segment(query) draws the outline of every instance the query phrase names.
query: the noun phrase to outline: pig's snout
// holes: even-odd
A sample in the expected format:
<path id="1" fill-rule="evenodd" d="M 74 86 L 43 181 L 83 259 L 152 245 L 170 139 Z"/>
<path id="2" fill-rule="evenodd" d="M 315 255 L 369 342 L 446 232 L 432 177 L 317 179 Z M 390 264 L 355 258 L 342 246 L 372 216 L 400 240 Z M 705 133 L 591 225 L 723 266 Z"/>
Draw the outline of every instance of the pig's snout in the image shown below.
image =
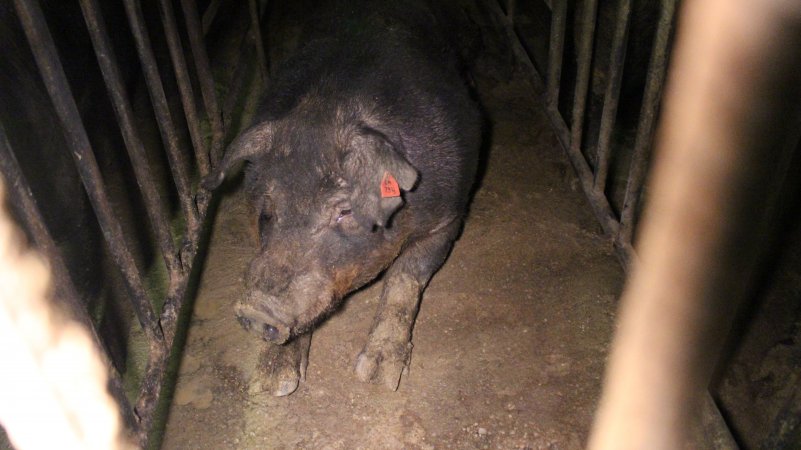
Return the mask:
<path id="1" fill-rule="evenodd" d="M 235 305 L 235 312 L 237 319 L 244 329 L 255 333 L 265 340 L 277 344 L 283 344 L 290 338 L 290 327 L 276 318 L 265 309 L 242 302 Z"/>

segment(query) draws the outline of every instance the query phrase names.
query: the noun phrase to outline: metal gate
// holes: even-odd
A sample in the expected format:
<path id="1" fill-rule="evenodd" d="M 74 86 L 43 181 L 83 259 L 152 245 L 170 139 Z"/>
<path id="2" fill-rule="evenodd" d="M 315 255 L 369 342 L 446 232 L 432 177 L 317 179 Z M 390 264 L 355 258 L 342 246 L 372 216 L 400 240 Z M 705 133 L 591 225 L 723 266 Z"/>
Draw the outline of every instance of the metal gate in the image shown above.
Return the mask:
<path id="1" fill-rule="evenodd" d="M 202 19 L 193 0 L 180 0 L 183 28 L 178 22 L 170 0 L 158 0 L 159 15 L 179 92 L 192 149 L 183 148 L 178 137 L 176 118 L 172 115 L 148 28 L 156 24 L 146 22 L 139 0 L 123 0 L 125 13 L 135 44 L 136 53 L 166 154 L 179 206 L 179 217 L 171 217 L 165 198 L 152 178 L 152 168 L 134 118 L 133 108 L 98 0 L 80 0 L 81 11 L 127 153 L 152 232 L 167 274 L 166 298 L 154 298 L 147 289 L 127 243 L 136 237 L 126 236 L 113 208 L 85 127 L 44 14 L 38 0 L 14 0 L 14 7 L 64 135 L 76 167 L 101 230 L 107 250 L 123 279 L 129 301 L 149 344 L 146 370 L 133 406 L 127 399 L 119 372 L 107 357 L 106 364 L 110 373 L 110 388 L 130 429 L 135 433 L 139 445 L 146 446 L 178 331 L 178 325 L 208 219 L 211 196 L 198 188 L 198 180 L 209 172 L 221 159 L 226 131 L 222 110 L 230 110 L 244 86 L 245 73 L 253 66 L 246 65 L 251 47 L 255 46 L 262 77 L 266 80 L 266 66 L 259 28 L 259 5 L 256 0 L 248 2 L 251 19 L 250 39 L 243 39 L 243 50 L 228 97 L 222 107 L 218 100 L 203 36 L 221 5 L 219 0 L 209 2 Z M 70 277 L 64 257 L 45 224 L 41 211 L 11 146 L 5 129 L 0 123 L 0 168 L 5 178 L 11 202 L 36 246 L 49 260 L 59 298 L 65 303 L 73 317 L 93 331 L 96 345 L 103 350 L 96 328 Z M 203 107 L 197 106 L 195 89 L 199 89 Z M 210 130 L 209 136 L 204 136 L 200 124 L 205 124 Z M 190 71 L 187 55 L 191 55 L 194 70 Z M 186 161 L 190 154 L 194 157 L 191 165 Z M 184 53 L 186 43 L 191 51 Z M 195 167 L 192 174 L 186 167 Z"/>
<path id="2" fill-rule="evenodd" d="M 636 131 L 636 138 L 632 147 L 613 149 L 612 137 L 617 117 L 632 11 L 632 0 L 621 0 L 618 4 L 614 23 L 607 24 L 613 31 L 596 29 L 599 0 L 584 0 L 574 20 L 581 25 L 575 44 L 577 66 L 575 70 L 575 85 L 565 86 L 563 81 L 566 62 L 566 39 L 568 20 L 568 5 L 573 3 L 566 0 L 543 0 L 550 13 L 550 30 L 547 63 L 539 70 L 515 27 L 516 0 L 505 0 L 503 7 L 492 0 L 489 5 L 504 23 L 515 56 L 527 69 L 535 88 L 544 93 L 545 109 L 558 138 L 577 174 L 584 193 L 606 235 L 611 238 L 624 266 L 628 267 L 633 254 L 634 231 L 640 207 L 640 199 L 644 184 L 668 61 L 677 0 L 660 0 L 654 40 L 651 49 L 641 106 Z M 596 36 L 600 31 L 609 32 L 612 36 L 605 89 L 597 139 L 589 143 L 586 134 L 589 117 L 587 113 L 588 93 L 591 80 L 591 70 L 599 56 L 592 51 Z M 620 213 L 616 213 L 610 204 L 609 187 L 610 160 L 614 151 L 631 153 L 623 203 Z M 560 101 L 564 101 L 565 87 L 572 88 L 573 98 L 569 116 L 560 112 Z"/>
<path id="3" fill-rule="evenodd" d="M 711 395 L 696 396 L 707 388 L 738 303 L 743 302 L 771 239 L 764 234 L 775 225 L 780 195 L 787 195 L 787 179 L 799 146 L 798 42 L 801 37 L 801 9 L 795 2 L 700 0 L 686 3 L 680 70 L 673 74 L 672 109 L 663 130 L 660 166 L 654 184 L 654 202 L 662 216 L 652 213 L 643 232 L 648 260 L 639 264 L 624 293 L 621 323 L 616 340 L 601 409 L 590 445 L 594 448 L 677 448 L 688 433 L 683 427 L 691 417 L 702 421 L 710 448 L 738 448 Z M 557 136 L 577 174 L 583 190 L 605 234 L 610 238 L 625 269 L 638 262 L 633 243 L 671 48 L 678 1 L 642 2 L 659 8 L 632 146 L 612 145 L 613 130 L 618 116 L 627 45 L 632 20 L 632 0 L 618 0 L 613 23 L 598 22 L 599 1 L 542 0 L 551 17 L 546 62 L 536 61 L 516 25 L 516 0 L 486 2 L 504 24 L 517 60 L 525 66 L 535 87 L 544 93 L 543 104 Z M 595 37 L 603 30 L 612 36 L 600 116 L 587 115 L 589 89 L 600 54 Z M 797 389 L 776 419 L 771 437 L 761 448 L 783 448 L 791 444 L 798 423 Z M 611 203 L 610 159 L 623 152 L 629 158 L 623 201 L 616 212 Z M 574 56 L 565 48 L 571 8 L 575 11 Z M 703 35 L 710 23 L 727 31 L 726 37 Z M 570 55 L 576 58 L 574 79 L 563 80 Z M 597 118 L 598 135 L 592 140 L 587 124 Z M 707 112 L 693 123 L 681 119 L 700 110 Z M 572 104 L 563 97 L 565 87 L 572 91 Z M 726 87 L 699 85 L 712 80 Z M 653 376 L 654 367 L 659 367 L 660 376 Z"/>
<path id="4" fill-rule="evenodd" d="M 653 42 L 650 50 L 633 145 L 613 148 L 612 135 L 618 115 L 626 53 L 632 16 L 632 0 L 618 1 L 614 22 L 602 24 L 612 29 L 601 29 L 598 22 L 598 0 L 584 0 L 577 9 L 575 3 L 567 0 L 543 0 L 550 12 L 550 32 L 545 74 L 541 73 L 515 27 L 516 0 L 506 0 L 503 5 L 491 0 L 489 5 L 503 22 L 515 56 L 525 67 L 535 88 L 544 93 L 545 110 L 560 143 L 567 155 L 579 179 L 583 191 L 603 231 L 612 242 L 623 267 L 628 270 L 637 256 L 634 249 L 634 232 L 639 214 L 642 193 L 646 178 L 670 53 L 677 0 L 660 0 Z M 591 71 L 598 58 L 594 51 L 595 36 L 602 31 L 611 34 L 612 38 L 597 136 L 591 143 L 587 137 L 588 122 L 591 118 L 587 113 Z M 617 214 L 611 205 L 609 171 L 613 152 L 628 153 L 629 161 L 622 206 Z M 717 442 L 734 442 L 724 421 L 713 400 L 708 395 L 703 404 L 709 431 Z M 569 7 L 576 10 L 575 54 L 576 64 L 573 86 L 566 86 L 563 77 L 567 58 L 566 41 Z M 568 118 L 560 111 L 560 95 L 564 95 L 565 87 L 572 88 L 572 102 Z"/>

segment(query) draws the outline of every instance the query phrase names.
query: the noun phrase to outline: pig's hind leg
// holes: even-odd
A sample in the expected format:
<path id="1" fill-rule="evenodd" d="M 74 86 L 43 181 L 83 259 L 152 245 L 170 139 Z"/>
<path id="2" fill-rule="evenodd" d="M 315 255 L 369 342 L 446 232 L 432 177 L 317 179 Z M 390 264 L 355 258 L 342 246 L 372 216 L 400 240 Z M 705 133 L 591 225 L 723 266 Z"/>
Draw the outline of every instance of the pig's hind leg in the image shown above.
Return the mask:
<path id="1" fill-rule="evenodd" d="M 249 390 L 251 394 L 266 392 L 276 396 L 285 396 L 294 392 L 298 387 L 300 380 L 305 380 L 305 376 L 312 333 L 308 332 L 282 345 L 277 345 L 270 343 L 264 343 L 259 355 L 259 361 L 250 384 Z"/>
<path id="2" fill-rule="evenodd" d="M 357 376 L 360 380 L 383 385 L 392 390 L 397 390 L 401 375 L 407 368 L 412 349 L 411 336 L 422 292 L 432 276 L 444 262 L 459 231 L 462 220 L 455 220 L 436 232 L 413 243 L 402 252 L 385 274 L 383 289 L 375 318 L 365 346 L 357 358 L 355 370 Z"/>

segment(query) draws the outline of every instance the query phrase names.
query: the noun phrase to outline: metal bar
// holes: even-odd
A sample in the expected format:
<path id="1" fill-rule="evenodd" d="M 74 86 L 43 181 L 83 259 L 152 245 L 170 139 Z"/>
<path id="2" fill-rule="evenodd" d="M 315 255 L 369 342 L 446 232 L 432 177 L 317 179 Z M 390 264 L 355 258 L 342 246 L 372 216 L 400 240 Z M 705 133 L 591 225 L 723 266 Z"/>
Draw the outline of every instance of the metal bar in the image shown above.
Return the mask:
<path id="1" fill-rule="evenodd" d="M 639 205 L 640 196 L 648 165 L 649 152 L 652 142 L 657 119 L 668 60 L 670 36 L 672 31 L 676 6 L 676 0 L 663 0 L 652 53 L 649 65 L 644 98 L 641 110 L 625 194 L 623 207 L 620 222 L 620 233 L 616 240 L 631 244 L 634 227 L 634 217 Z"/>
<path id="2" fill-rule="evenodd" d="M 547 81 L 547 101 L 548 107 L 558 111 L 558 104 L 561 76 L 564 45 L 566 27 L 567 5 L 567 0 L 553 0 L 550 35 L 549 57 Z"/>
<path id="3" fill-rule="evenodd" d="M 135 410 L 139 419 L 138 441 L 143 449 L 147 447 L 155 412 L 157 408 L 168 363 L 171 358 L 171 354 L 166 354 L 161 357 L 150 356 L 143 379 L 137 403 Z M 171 284 L 161 316 L 161 321 L 166 342 L 170 351 L 174 350 L 173 345 L 177 331 L 178 320 L 183 309 L 191 276 L 191 269 L 194 265 L 200 243 L 198 239 L 189 242 L 185 249 L 184 256 L 188 269 L 182 275 L 178 282 Z M 199 209 L 200 217 L 204 219 L 201 223 L 201 227 L 207 223 L 209 202 L 199 202 Z M 197 236 L 203 236 L 202 232 Z"/>
<path id="4" fill-rule="evenodd" d="M 46 257 L 55 281 L 55 297 L 64 303 L 71 318 L 79 323 L 90 332 L 94 344 L 101 354 L 108 373 L 110 391 L 120 406 L 126 425 L 132 430 L 135 424 L 132 408 L 123 389 L 119 373 L 108 358 L 108 354 L 74 285 L 60 250 L 53 240 L 47 228 L 25 177 L 13 152 L 2 124 L 0 124 L 0 169 L 4 176 L 10 199 L 35 244 L 38 251 Z"/>
<path id="5" fill-rule="evenodd" d="M 613 38 L 612 51 L 609 66 L 608 80 L 606 88 L 600 124 L 598 144 L 596 158 L 596 169 L 594 179 L 594 190 L 603 193 L 605 192 L 609 166 L 611 138 L 617 114 L 624 64 L 625 64 L 627 41 L 631 11 L 631 0 L 621 0 L 618 11 L 615 33 Z"/>
<path id="6" fill-rule="evenodd" d="M 211 124 L 212 136 L 210 156 L 212 166 L 216 166 L 222 156 L 224 131 L 221 113 L 215 90 L 214 80 L 211 71 L 207 52 L 205 47 L 196 6 L 194 0 L 180 0 L 186 24 L 187 32 L 195 63 L 196 71 L 200 84 L 201 92 L 208 117 Z"/>
<path id="7" fill-rule="evenodd" d="M 172 235 L 169 229 L 169 211 L 161 195 L 158 191 L 152 179 L 152 171 L 134 120 L 134 116 L 115 55 L 109 39 L 107 30 L 96 0 L 81 0 L 80 3 L 90 36 L 92 40 L 97 58 L 122 134 L 150 222 L 156 236 L 166 267 L 171 278 L 174 278 L 181 269 L 177 257 Z"/>
<path id="8" fill-rule="evenodd" d="M 732 435 L 725 420 L 710 393 L 706 391 L 703 396 L 700 411 L 702 428 L 705 435 L 706 445 L 702 447 L 711 450 L 738 450 L 739 446 Z M 782 448 L 780 447 L 770 447 L 773 448 Z"/>
<path id="9" fill-rule="evenodd" d="M 158 404 L 168 363 L 172 357 L 168 354 L 160 358 L 151 357 L 148 362 L 142 382 L 135 409 L 140 424 L 138 436 L 138 441 L 143 448 L 147 448 L 154 417 Z M 189 277 L 185 277 L 175 291 L 170 293 L 162 316 L 165 338 L 172 348 L 177 330 L 178 315 L 182 308 L 188 287 Z M 197 243 L 194 244 L 191 256 L 187 259 L 193 260 L 197 249 Z"/>
<path id="10" fill-rule="evenodd" d="M 739 304 L 752 293 L 760 263 L 767 263 L 766 250 L 780 209 L 774 200 L 791 175 L 785 152 L 797 146 L 797 119 L 801 113 L 801 52 L 801 3 L 770 0 L 697 0 L 683 3 L 681 23 L 657 146 L 651 194 L 641 225 L 638 264 L 621 300 L 620 318 L 607 371 L 604 391 L 588 447 L 593 450 L 628 448 L 668 449 L 685 447 L 689 425 L 697 421 L 700 407 Z"/>
<path id="11" fill-rule="evenodd" d="M 227 133 L 232 133 L 236 127 L 234 121 L 233 113 L 237 103 L 241 96 L 242 91 L 246 88 L 246 86 L 250 72 L 250 66 L 248 62 L 253 59 L 250 56 L 250 46 L 246 35 L 241 42 L 236 62 L 232 70 L 233 74 L 232 79 L 228 84 L 228 87 L 223 104 L 222 113 L 224 121 L 227 125 Z"/>
<path id="12" fill-rule="evenodd" d="M 182 254 L 186 269 L 175 282 L 171 283 L 160 319 L 168 352 L 162 355 L 151 354 L 143 377 L 135 410 L 139 423 L 137 437 L 140 447 L 148 448 L 150 435 L 155 413 L 160 397 L 168 364 L 172 357 L 170 352 L 174 351 L 174 345 L 180 315 L 183 310 L 191 277 L 191 271 L 194 265 L 200 243 L 198 238 L 188 241 Z M 202 228 L 207 222 L 209 202 L 199 202 L 199 215 L 202 220 L 200 224 L 201 228 L 197 235 L 199 239 L 203 235 Z"/>
<path id="13" fill-rule="evenodd" d="M 137 438 L 140 448 L 148 448 L 149 444 L 150 432 L 153 424 L 154 414 L 160 397 L 164 375 L 169 357 L 165 356 L 160 358 L 150 358 L 143 379 L 139 395 L 135 409 L 139 422 L 139 427 L 137 431 Z"/>
<path id="14" fill-rule="evenodd" d="M 516 7 L 516 0 L 506 0 L 506 16 L 510 24 L 514 25 L 514 18 Z"/>
<path id="15" fill-rule="evenodd" d="M 204 12 L 202 18 L 202 34 L 205 36 L 208 32 L 218 12 L 220 6 L 223 0 L 211 0 L 211 1 Z"/>
<path id="16" fill-rule="evenodd" d="M 199 223 L 198 214 L 192 201 L 188 172 L 184 152 L 180 149 L 174 125 L 158 71 L 156 61 L 144 23 L 141 6 L 137 0 L 124 0 L 124 4 L 129 23 L 134 37 L 138 55 L 140 60 L 159 127 L 178 194 L 179 200 L 187 225 L 187 229 L 190 236 L 196 231 Z"/>
<path id="17" fill-rule="evenodd" d="M 597 0 L 586 0 L 583 5 L 582 26 L 582 35 L 579 45 L 577 78 L 574 96 L 571 125 L 571 142 L 572 152 L 584 158 L 581 151 L 587 95 L 590 79 L 590 72 L 592 64 L 592 52 L 597 10 Z"/>
<path id="18" fill-rule="evenodd" d="M 209 173 L 210 168 L 209 155 L 199 128 L 200 122 L 197 111 L 194 95 L 180 38 L 177 31 L 174 11 L 170 0 L 159 0 L 159 8 L 161 19 L 164 29 L 181 100 L 198 167 L 201 177 Z"/>
<path id="19" fill-rule="evenodd" d="M 585 194 L 595 214 L 605 233 L 610 236 L 615 236 L 619 229 L 619 223 L 611 208 L 607 198 L 601 193 L 596 193 L 592 187 L 592 173 L 585 159 L 582 155 L 571 150 L 570 141 L 570 133 L 564 120 L 555 108 L 545 107 L 545 113 L 551 122 L 558 141 L 568 156 L 580 181 Z M 484 2 L 494 14 L 503 24 L 514 54 L 527 70 L 529 79 L 535 89 L 543 93 L 545 86 L 542 77 L 536 69 L 529 56 L 508 20 L 500 9 L 499 5 L 494 1 L 489 0 Z M 633 253 L 628 245 L 616 244 L 619 257 L 626 266 Z"/>
<path id="20" fill-rule="evenodd" d="M 260 15 L 257 0 L 249 0 L 249 9 L 251 21 L 251 32 L 257 54 L 257 59 L 263 82 L 266 83 L 269 77 L 269 75 L 265 53 L 262 38 L 260 26 Z"/>
<path id="21" fill-rule="evenodd" d="M 87 135 L 83 125 L 69 85 L 58 57 L 57 52 L 38 3 L 34 0 L 15 0 L 14 4 L 45 85 L 60 121 L 69 148 L 77 167 L 113 259 L 121 271 L 131 297 L 132 304 L 151 346 L 151 352 L 163 352 L 164 344 L 163 335 L 155 316 L 152 305 L 144 288 L 138 268 L 125 242 L 121 227 L 114 214 L 102 183 L 102 178 Z"/>

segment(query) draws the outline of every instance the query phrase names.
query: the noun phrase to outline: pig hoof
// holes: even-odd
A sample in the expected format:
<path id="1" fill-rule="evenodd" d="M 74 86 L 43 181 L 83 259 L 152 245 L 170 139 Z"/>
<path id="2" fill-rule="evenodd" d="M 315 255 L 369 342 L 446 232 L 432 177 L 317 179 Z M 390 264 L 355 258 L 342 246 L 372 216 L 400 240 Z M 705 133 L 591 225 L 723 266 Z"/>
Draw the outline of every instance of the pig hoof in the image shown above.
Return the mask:
<path id="1" fill-rule="evenodd" d="M 285 396 L 293 393 L 299 387 L 300 375 L 296 367 L 288 366 L 273 366 L 265 367 L 261 366 L 251 382 L 249 391 L 251 394 L 268 393 L 276 397 Z"/>
<path id="2" fill-rule="evenodd" d="M 382 349 L 373 349 L 365 348 L 359 355 L 357 359 L 355 370 L 357 376 L 361 381 L 376 384 L 381 384 L 393 391 L 397 391 L 402 373 L 406 371 L 411 349 L 411 343 L 407 343 L 402 350 L 397 351 Z"/>
<path id="3" fill-rule="evenodd" d="M 301 379 L 305 378 L 305 370 L 308 359 L 308 352 L 310 340 L 310 336 L 302 336 L 284 345 L 267 344 L 263 347 L 259 356 L 259 362 L 256 372 L 251 380 L 249 390 L 251 394 L 266 392 L 274 396 L 286 396 L 297 390 Z"/>
<path id="4" fill-rule="evenodd" d="M 295 378 L 297 379 L 291 380 L 283 380 L 278 383 L 278 388 L 272 391 L 272 395 L 278 397 L 282 396 L 286 396 L 294 392 L 298 388 L 299 384 L 299 379 Z"/>

